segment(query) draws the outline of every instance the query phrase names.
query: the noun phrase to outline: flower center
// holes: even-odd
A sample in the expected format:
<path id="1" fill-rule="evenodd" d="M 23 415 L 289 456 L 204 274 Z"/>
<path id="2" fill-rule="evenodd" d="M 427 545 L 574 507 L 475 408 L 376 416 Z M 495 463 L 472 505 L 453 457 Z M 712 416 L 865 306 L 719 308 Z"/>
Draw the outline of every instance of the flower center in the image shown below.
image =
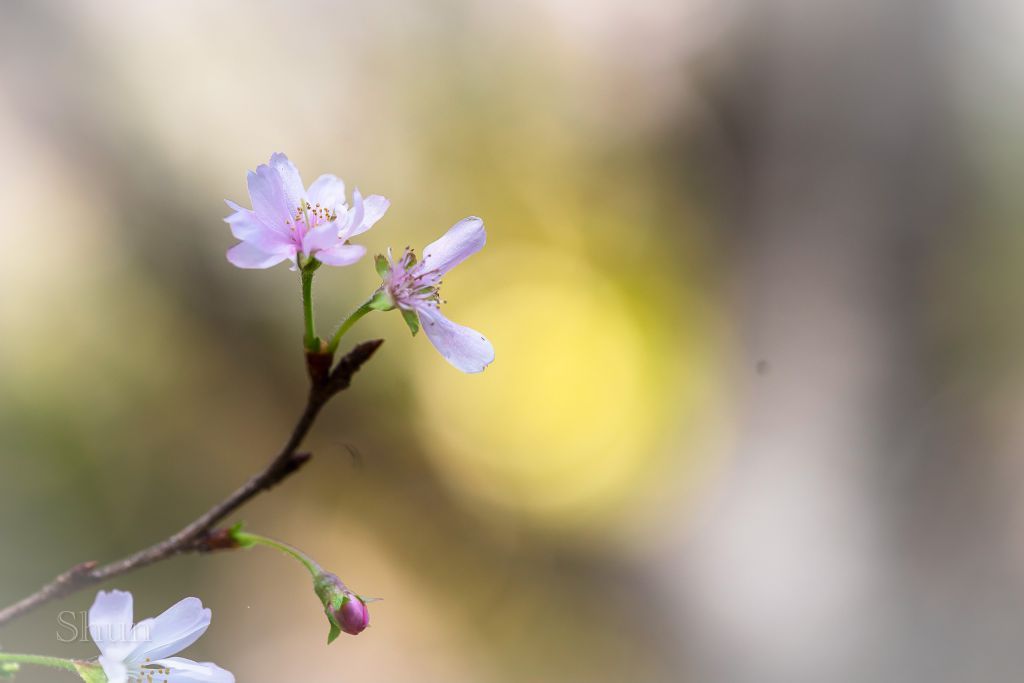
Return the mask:
<path id="1" fill-rule="evenodd" d="M 439 288 L 441 284 L 440 275 L 436 270 L 426 271 L 422 270 L 422 264 L 417 269 L 417 261 L 414 251 L 407 247 L 401 258 L 391 266 L 392 276 L 389 285 L 389 292 L 395 301 L 410 304 L 417 301 L 440 303 Z"/>
<path id="2" fill-rule="evenodd" d="M 150 659 L 146 658 L 144 662 L 136 668 L 129 667 L 129 683 L 157 683 L 160 681 L 168 681 L 172 673 L 171 669 L 153 664 Z"/>
<path id="3" fill-rule="evenodd" d="M 308 201 L 304 201 L 296 208 L 293 216 L 286 221 L 291 231 L 295 231 L 300 238 L 314 228 L 323 223 L 335 221 L 338 217 L 336 211 L 327 209 L 318 202 L 312 206 Z"/>

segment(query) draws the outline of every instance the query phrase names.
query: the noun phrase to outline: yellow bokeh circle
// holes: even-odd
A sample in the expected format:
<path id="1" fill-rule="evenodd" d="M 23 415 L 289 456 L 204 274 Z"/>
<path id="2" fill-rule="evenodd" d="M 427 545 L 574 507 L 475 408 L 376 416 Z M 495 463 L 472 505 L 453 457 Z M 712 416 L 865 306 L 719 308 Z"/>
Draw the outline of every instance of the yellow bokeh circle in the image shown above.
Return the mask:
<path id="1" fill-rule="evenodd" d="M 461 267 L 443 293 L 459 299 L 443 309 L 457 322 L 479 329 L 490 338 L 496 349 L 496 362 L 480 375 L 464 376 L 438 358 L 422 358 L 414 365 L 424 442 L 444 477 L 464 495 L 556 524 L 591 519 L 633 492 L 656 458 L 659 406 L 667 389 L 648 334 L 615 284 L 586 264 L 546 251 L 528 251 Z M 418 352 L 432 353 L 424 342 Z"/>

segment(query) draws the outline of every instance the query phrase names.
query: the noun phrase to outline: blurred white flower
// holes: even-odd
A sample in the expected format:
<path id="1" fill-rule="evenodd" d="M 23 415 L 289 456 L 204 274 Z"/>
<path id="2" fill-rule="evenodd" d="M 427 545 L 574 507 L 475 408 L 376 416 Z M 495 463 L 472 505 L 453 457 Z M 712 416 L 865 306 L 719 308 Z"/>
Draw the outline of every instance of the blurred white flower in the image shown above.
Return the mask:
<path id="1" fill-rule="evenodd" d="M 211 611 L 203 607 L 200 600 L 193 597 L 185 598 L 158 616 L 133 624 L 133 597 L 128 591 L 99 592 L 89 612 L 89 634 L 101 652 L 99 662 L 110 683 L 128 683 L 133 680 L 157 683 L 234 683 L 234 675 L 212 663 L 200 663 L 173 656 L 199 639 L 210 625 Z"/>

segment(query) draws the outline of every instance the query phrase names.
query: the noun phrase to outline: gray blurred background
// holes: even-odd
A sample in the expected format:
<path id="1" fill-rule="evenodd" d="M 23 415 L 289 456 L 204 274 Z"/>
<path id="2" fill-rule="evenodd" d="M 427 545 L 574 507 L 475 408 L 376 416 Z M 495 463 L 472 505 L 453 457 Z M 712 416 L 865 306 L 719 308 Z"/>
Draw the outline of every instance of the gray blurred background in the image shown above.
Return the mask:
<path id="1" fill-rule="evenodd" d="M 305 471 L 242 511 L 251 529 L 296 543 L 362 593 L 377 596 L 369 631 L 326 647 L 326 621 L 300 567 L 267 550 L 178 558 L 111 584 L 135 592 L 138 617 L 155 614 L 188 594 L 214 609 L 212 629 L 186 656 L 217 661 L 243 681 L 483 682 L 772 681 L 1005 681 L 1024 671 L 1024 458 L 1024 376 L 1019 363 L 1024 335 L 1024 134 L 1024 6 L 1005 1 L 847 0 L 526 0 L 522 3 L 391 0 L 376 2 L 10 2 L 0 4 L 0 462 L 0 604 L 15 601 L 75 562 L 113 559 L 174 531 L 263 465 L 286 436 L 304 398 L 298 277 L 284 268 L 243 272 L 227 264 L 226 197 L 247 205 L 244 172 L 283 150 L 310 182 L 325 171 L 392 200 L 392 210 L 364 239 L 371 250 L 426 244 L 466 214 L 485 217 L 489 246 L 445 280 L 449 314 L 492 338 L 498 361 L 480 377 L 458 374 L 393 314 L 367 317 L 350 338 L 387 337 L 383 350 L 323 416 L 308 444 L 318 457 Z M 0 649 L 92 657 L 92 645 L 56 642 L 57 612 L 87 609 L 94 595 L 86 591 L 0 630 Z M 321 270 L 316 283 L 320 324 L 327 329 L 377 285 L 369 259 L 351 268 Z M 25 671 L 23 682 L 53 680 L 56 674 Z"/>

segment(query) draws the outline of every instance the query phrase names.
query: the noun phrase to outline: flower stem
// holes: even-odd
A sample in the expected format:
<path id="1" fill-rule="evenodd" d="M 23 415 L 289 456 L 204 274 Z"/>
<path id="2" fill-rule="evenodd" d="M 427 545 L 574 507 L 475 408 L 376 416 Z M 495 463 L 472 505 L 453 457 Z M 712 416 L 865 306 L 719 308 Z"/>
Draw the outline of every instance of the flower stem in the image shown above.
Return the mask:
<path id="1" fill-rule="evenodd" d="M 343 335 L 361 318 L 374 309 L 371 307 L 372 297 L 364 303 L 352 313 L 342 322 L 334 333 L 328 345 L 328 350 L 331 354 L 336 350 Z"/>
<path id="2" fill-rule="evenodd" d="M 314 578 L 323 573 L 323 569 L 310 557 L 296 548 L 285 543 L 257 534 L 239 530 L 232 533 L 234 539 L 243 546 L 260 545 L 276 549 L 298 561 L 309 571 Z"/>
<path id="3" fill-rule="evenodd" d="M 7 663 L 36 665 L 67 670 L 78 673 L 77 672 L 74 660 L 38 655 L 17 654 L 0 652 L 0 664 Z"/>
<path id="4" fill-rule="evenodd" d="M 305 348 L 310 351 L 320 351 L 319 342 L 315 330 L 312 291 L 312 284 L 315 271 L 320 265 L 319 261 L 314 260 L 301 268 L 302 294 L 305 330 L 304 343 Z"/>

